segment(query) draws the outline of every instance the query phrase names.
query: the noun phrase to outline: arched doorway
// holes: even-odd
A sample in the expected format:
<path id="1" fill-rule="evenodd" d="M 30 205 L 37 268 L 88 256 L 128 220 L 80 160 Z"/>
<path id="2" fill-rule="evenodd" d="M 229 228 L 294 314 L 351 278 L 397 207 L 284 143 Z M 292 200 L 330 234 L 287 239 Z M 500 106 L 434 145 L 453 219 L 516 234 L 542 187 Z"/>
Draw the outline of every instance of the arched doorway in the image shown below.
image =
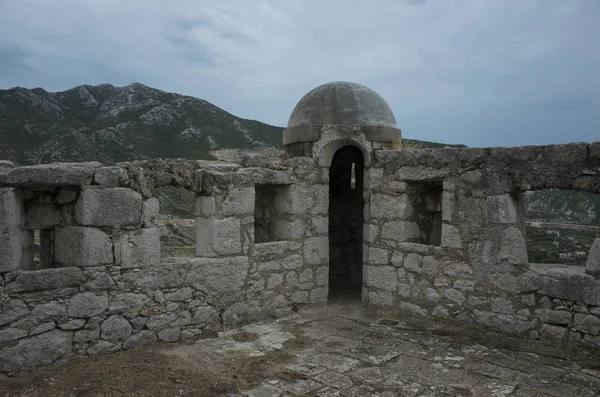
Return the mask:
<path id="1" fill-rule="evenodd" d="M 329 301 L 348 300 L 360 300 L 362 283 L 363 211 L 363 189 L 364 159 L 361 151 L 357 146 L 348 145 L 337 150 L 333 157 L 329 173 L 329 249 L 330 253 L 329 276 Z"/>

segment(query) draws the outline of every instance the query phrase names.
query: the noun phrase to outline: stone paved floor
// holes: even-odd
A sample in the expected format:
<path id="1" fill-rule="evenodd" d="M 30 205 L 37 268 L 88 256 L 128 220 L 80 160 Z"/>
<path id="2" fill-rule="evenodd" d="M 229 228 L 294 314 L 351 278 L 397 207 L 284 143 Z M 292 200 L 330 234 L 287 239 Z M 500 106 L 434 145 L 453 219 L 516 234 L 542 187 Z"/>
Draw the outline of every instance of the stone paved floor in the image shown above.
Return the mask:
<path id="1" fill-rule="evenodd" d="M 192 362 L 199 355 L 210 352 L 226 355 L 235 352 L 249 357 L 266 356 L 277 352 L 289 358 L 280 361 L 285 378 L 274 377 L 261 380 L 260 385 L 251 389 L 232 392 L 229 396 L 269 397 L 274 396 L 419 396 L 423 397 L 460 396 L 545 396 L 568 397 L 600 396 L 600 358 L 597 353 L 571 346 L 510 338 L 495 334 L 469 336 L 469 329 L 454 328 L 443 332 L 444 325 L 413 320 L 397 315 L 367 311 L 359 305 L 335 305 L 323 310 L 293 316 L 271 323 L 253 325 L 225 332 L 217 338 L 198 341 L 192 345 L 180 345 L 164 353 Z"/>

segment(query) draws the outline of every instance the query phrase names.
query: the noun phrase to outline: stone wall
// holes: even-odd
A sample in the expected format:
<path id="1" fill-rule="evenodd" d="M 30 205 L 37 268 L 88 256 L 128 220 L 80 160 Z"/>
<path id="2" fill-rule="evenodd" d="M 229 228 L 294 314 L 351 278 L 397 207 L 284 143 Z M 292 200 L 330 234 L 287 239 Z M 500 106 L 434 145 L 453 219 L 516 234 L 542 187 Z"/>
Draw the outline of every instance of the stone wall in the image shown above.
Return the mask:
<path id="1" fill-rule="evenodd" d="M 65 360 L 76 355 L 109 353 L 156 341 L 188 340 L 229 326 L 287 314 L 305 305 L 324 303 L 327 298 L 328 241 L 327 236 L 327 181 L 308 159 L 294 159 L 294 169 L 243 168 L 234 164 L 176 160 L 126 163 L 107 168 L 98 163 L 41 165 L 15 168 L 4 162 L 0 175 L 0 377 Z M 159 211 L 158 200 L 152 196 L 154 188 L 164 186 L 182 187 L 196 193 L 196 258 L 161 259 L 159 233 L 153 222 Z M 270 198 L 274 216 L 266 242 L 255 243 L 255 186 L 273 188 Z M 33 262 L 33 230 L 41 230 L 40 235 L 43 261 Z"/>
<path id="2" fill-rule="evenodd" d="M 367 186 L 370 196 L 364 229 L 365 243 L 363 300 L 372 304 L 398 307 L 419 315 L 436 316 L 485 325 L 507 332 L 536 338 L 544 336 L 573 340 L 600 346 L 600 279 L 596 278 L 599 256 L 593 248 L 586 268 L 528 264 L 523 204 L 521 197 L 523 191 L 550 188 L 575 189 L 600 194 L 600 143 L 511 148 L 471 149 L 447 149 L 377 152 L 368 176 Z M 441 229 L 439 240 L 428 240 L 424 235 L 434 235 L 435 228 L 423 227 L 423 220 L 432 221 L 439 216 Z M 437 184 L 440 188 L 440 204 L 433 192 Z"/>
<path id="3" fill-rule="evenodd" d="M 600 346 L 600 242 L 597 238 L 585 268 L 532 265 L 527 261 L 522 191 L 549 188 L 576 189 L 600 194 L 600 143 L 516 148 L 415 150 L 403 151 L 375 150 L 361 129 L 326 127 L 313 149 L 313 157 L 242 157 L 246 166 L 231 163 L 178 160 L 137 161 L 106 167 L 99 163 L 55 164 L 21 167 L 0 161 L 0 377 L 65 360 L 76 355 L 108 353 L 156 341 L 186 340 L 239 324 L 287 314 L 302 307 L 326 303 L 329 291 L 329 165 L 338 149 L 350 144 L 360 147 L 364 160 L 363 282 L 361 299 L 368 304 L 398 308 L 419 315 L 450 318 L 529 337 L 552 337 Z M 196 195 L 196 257 L 161 259 L 159 233 L 153 222 L 160 209 L 153 190 L 165 186 L 184 188 Z M 33 260 L 34 235 L 40 237 L 39 263 Z"/>

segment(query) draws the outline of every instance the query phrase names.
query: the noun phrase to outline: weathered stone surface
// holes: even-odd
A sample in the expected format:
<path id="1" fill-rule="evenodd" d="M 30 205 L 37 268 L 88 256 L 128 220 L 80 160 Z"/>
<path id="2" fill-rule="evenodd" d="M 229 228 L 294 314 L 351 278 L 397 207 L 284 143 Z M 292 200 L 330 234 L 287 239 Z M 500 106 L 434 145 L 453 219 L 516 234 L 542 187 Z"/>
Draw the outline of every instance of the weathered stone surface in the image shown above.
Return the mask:
<path id="1" fill-rule="evenodd" d="M 17 167 L 8 172 L 5 177 L 5 184 L 9 186 L 28 187 L 28 188 L 37 187 L 74 186 L 78 186 L 91 183 L 94 173 L 94 169 L 102 166 L 102 164 L 97 162 L 84 162 L 80 163 L 56 163 Z"/>
<path id="2" fill-rule="evenodd" d="M 279 213 L 304 215 L 307 214 L 316 215 L 328 213 L 328 191 L 329 187 L 326 185 L 316 185 L 308 186 L 299 184 L 297 185 L 291 185 L 283 191 L 275 198 L 275 208 Z"/>
<path id="3" fill-rule="evenodd" d="M 389 306 L 393 305 L 394 301 L 394 297 L 392 292 L 378 291 L 369 291 L 368 296 L 368 303 L 377 306 Z"/>
<path id="4" fill-rule="evenodd" d="M 392 266 L 364 266 L 363 268 L 364 276 L 364 283 L 368 286 L 391 292 L 395 291 L 397 287 L 397 277 L 396 268 Z"/>
<path id="5" fill-rule="evenodd" d="M 104 340 L 101 340 L 93 346 L 88 349 L 87 352 L 90 355 L 97 355 L 108 354 L 116 352 L 120 350 L 122 345 L 120 342 L 115 343 Z"/>
<path id="6" fill-rule="evenodd" d="M 131 335 L 123 345 L 123 349 L 130 349 L 154 342 L 156 341 L 156 336 L 152 331 L 144 330 L 139 332 L 141 333 Z"/>
<path id="7" fill-rule="evenodd" d="M 75 330 L 83 328 L 85 324 L 86 320 L 84 319 L 73 319 L 66 322 L 57 324 L 58 327 L 63 330 Z"/>
<path id="8" fill-rule="evenodd" d="M 115 282 L 108 273 L 104 272 L 94 272 L 91 280 L 85 283 L 86 289 L 93 290 L 101 290 L 110 289 L 115 286 Z"/>
<path id="9" fill-rule="evenodd" d="M 312 265 L 319 265 L 328 263 L 329 259 L 329 242 L 327 237 L 312 237 L 305 240 L 304 245 L 304 257 L 307 264 Z"/>
<path id="10" fill-rule="evenodd" d="M 185 301 L 192 299 L 192 289 L 188 287 L 186 287 L 170 293 L 168 293 L 164 294 L 165 299 L 168 301 L 182 302 Z"/>
<path id="11" fill-rule="evenodd" d="M 442 295 L 444 298 L 451 302 L 459 305 L 463 305 L 465 303 L 466 299 L 465 295 L 460 291 L 456 289 L 451 288 L 446 290 L 445 290 Z"/>
<path id="12" fill-rule="evenodd" d="M 132 333 L 132 327 L 128 321 L 124 318 L 120 316 L 112 316 L 102 322 L 101 327 L 101 338 L 114 342 L 120 341 L 123 342 L 127 340 Z"/>
<path id="13" fill-rule="evenodd" d="M 115 248 L 116 262 L 124 268 L 149 267 L 157 264 L 160 259 L 160 230 L 156 227 L 140 229 L 124 232 L 115 243 Z"/>
<path id="14" fill-rule="evenodd" d="M 67 313 L 65 305 L 56 301 L 52 301 L 47 303 L 34 306 L 30 313 L 31 317 L 41 320 L 49 319 L 53 319 L 57 320 L 66 317 Z"/>
<path id="15" fill-rule="evenodd" d="M 68 314 L 73 317 L 80 317 L 78 318 L 90 317 L 101 313 L 108 308 L 108 300 L 106 295 L 97 295 L 91 292 L 81 292 L 70 298 L 68 302 Z"/>
<path id="16" fill-rule="evenodd" d="M 400 309 L 404 310 L 417 315 L 426 316 L 427 314 L 427 310 L 415 304 L 407 302 L 400 302 L 398 305 Z"/>
<path id="17" fill-rule="evenodd" d="M 114 296 L 111 300 L 110 311 L 120 314 L 128 318 L 135 318 L 143 307 L 150 301 L 149 297 L 143 294 L 135 293 L 122 293 Z"/>
<path id="18" fill-rule="evenodd" d="M 593 242 L 591 247 L 589 253 L 586 263 L 586 273 L 591 275 L 597 278 L 600 278 L 600 238 L 596 238 Z"/>
<path id="19" fill-rule="evenodd" d="M 218 325 L 219 321 L 219 313 L 214 307 L 210 306 L 198 306 L 194 311 L 192 320 L 192 324 L 197 325 L 202 328 L 214 328 Z"/>
<path id="20" fill-rule="evenodd" d="M 88 227 L 68 226 L 55 229 L 55 260 L 58 264 L 66 266 L 97 266 L 113 264 L 113 245 L 108 235 L 99 229 Z"/>
<path id="21" fill-rule="evenodd" d="M 510 194 L 500 194 L 502 195 L 487 196 L 488 221 L 492 223 L 511 224 L 517 223 L 517 210 L 515 202 Z"/>
<path id="22" fill-rule="evenodd" d="M 20 272 L 15 280 L 6 286 L 7 292 L 14 293 L 39 291 L 63 288 L 82 285 L 83 281 L 83 276 L 81 270 L 77 268 L 57 268 L 55 269 L 48 269 L 32 271 Z"/>
<path id="23" fill-rule="evenodd" d="M 374 218 L 391 219 L 408 219 L 413 213 L 413 208 L 407 195 L 403 194 L 395 196 L 384 194 L 372 194 L 370 200 L 370 216 Z"/>
<path id="24" fill-rule="evenodd" d="M 554 325 L 545 324 L 544 323 L 540 329 L 540 335 L 547 337 L 551 337 L 559 339 L 563 339 L 567 336 L 568 330 L 566 327 L 562 327 Z"/>
<path id="25" fill-rule="evenodd" d="M 0 358 L 0 372 L 17 372 L 50 364 L 57 360 L 65 358 L 69 356 L 72 350 L 71 343 L 71 334 L 59 330 L 40 334 L 29 338 L 20 339 L 17 345 L 3 348 Z"/>
<path id="26" fill-rule="evenodd" d="M 514 310 L 513 307 L 512 302 L 506 299 L 502 298 L 492 298 L 491 301 L 490 308 L 492 312 L 506 314 L 513 314 Z"/>
<path id="27" fill-rule="evenodd" d="M 43 322 L 37 326 L 31 331 L 29 332 L 29 336 L 31 336 L 43 333 L 52 330 L 56 328 L 56 325 L 54 321 L 50 320 L 50 321 Z"/>
<path id="28" fill-rule="evenodd" d="M 153 227 L 156 219 L 159 214 L 160 210 L 160 204 L 158 198 L 152 197 L 143 202 L 142 226 L 146 228 Z"/>
<path id="29" fill-rule="evenodd" d="M 458 228 L 452 225 L 446 224 L 442 224 L 442 236 L 441 245 L 442 247 L 457 248 L 462 248 L 462 240 Z"/>
<path id="30" fill-rule="evenodd" d="M 175 342 L 180 339 L 179 338 L 181 334 L 181 330 L 178 328 L 168 328 L 166 329 L 161 331 L 157 333 L 158 338 L 160 341 L 169 342 Z"/>
<path id="31" fill-rule="evenodd" d="M 192 267 L 187 275 L 187 281 L 194 289 L 199 290 L 209 295 L 216 296 L 226 293 L 240 290 L 244 284 L 249 268 L 248 257 L 231 257 L 208 260 L 203 258 L 197 258 L 191 260 Z"/>
<path id="32" fill-rule="evenodd" d="M 502 233 L 501 247 L 499 255 L 499 259 L 508 261 L 508 263 L 515 265 L 527 263 L 527 249 L 525 239 L 522 231 L 516 227 L 512 226 L 505 229 Z"/>
<path id="33" fill-rule="evenodd" d="M 248 323 L 253 321 L 257 321 L 263 318 L 264 314 L 258 302 L 239 302 L 232 305 L 225 310 L 222 315 L 223 325 L 227 327 Z"/>
<path id="34" fill-rule="evenodd" d="M 23 204 L 19 195 L 13 188 L 0 188 L 0 272 L 13 271 L 19 269 L 21 262 L 21 227 L 24 222 Z"/>
<path id="35" fill-rule="evenodd" d="M 474 310 L 473 313 L 477 321 L 482 324 L 487 326 L 501 330 L 501 331 L 516 334 L 522 334 L 535 326 L 535 322 L 517 319 L 514 315 L 501 314 L 483 311 Z"/>
<path id="36" fill-rule="evenodd" d="M 381 238 L 385 240 L 389 240 L 399 242 L 413 241 L 419 238 L 420 234 L 420 230 L 418 224 L 414 222 L 410 221 L 391 221 L 385 223 L 382 229 Z"/>
<path id="37" fill-rule="evenodd" d="M 240 219 L 233 217 L 223 219 L 209 218 L 196 218 L 196 255 L 200 257 L 232 256 L 241 253 L 241 228 Z"/>
<path id="38" fill-rule="evenodd" d="M 600 318 L 593 315 L 585 314 L 575 313 L 573 326 L 576 330 L 587 334 L 596 335 L 600 334 Z"/>
<path id="39" fill-rule="evenodd" d="M 121 181 L 124 177 L 124 171 L 121 167 L 115 166 L 111 166 L 107 167 L 101 167 L 96 169 L 94 175 L 94 181 L 95 183 L 104 187 L 115 187 L 119 186 Z"/>
<path id="40" fill-rule="evenodd" d="M 233 188 L 228 191 L 225 199 L 222 204 L 222 214 L 226 216 L 249 214 L 253 214 L 255 207 L 255 191 L 254 187 L 250 187 L 246 188 Z"/>
<path id="41" fill-rule="evenodd" d="M 418 274 L 422 273 L 422 269 L 423 257 L 417 254 L 411 253 L 406 256 L 403 263 L 403 267 L 407 270 L 414 272 Z"/>
<path id="42" fill-rule="evenodd" d="M 187 311 L 183 311 L 179 312 L 175 312 L 156 315 L 151 317 L 146 324 L 146 327 L 151 331 L 155 332 L 159 332 L 166 329 L 190 325 L 192 321 L 191 314 Z"/>
<path id="43" fill-rule="evenodd" d="M 214 196 L 196 196 L 195 204 L 194 209 L 194 215 L 206 218 L 214 216 L 216 212 L 216 202 Z"/>
<path id="44" fill-rule="evenodd" d="M 388 263 L 388 251 L 385 249 L 378 248 L 374 247 L 369 247 L 369 256 L 368 263 L 374 265 L 387 265 Z"/>
<path id="45" fill-rule="evenodd" d="M 83 189 L 75 207 L 75 219 L 77 223 L 86 226 L 136 226 L 141 224 L 142 218 L 142 196 L 137 192 L 131 189 L 118 187 L 110 188 L 92 187 L 88 187 Z"/>
<path id="46" fill-rule="evenodd" d="M 28 336 L 28 332 L 24 330 L 15 328 L 7 328 L 0 330 L 0 349 L 6 347 L 4 346 L 9 346 L 14 345 L 17 340 Z"/>
<path id="47" fill-rule="evenodd" d="M 567 325 L 571 323 L 572 319 L 572 313 L 568 311 L 562 311 L 547 309 L 540 309 L 535 312 L 539 313 L 540 319 L 545 323 L 553 324 L 558 325 Z"/>

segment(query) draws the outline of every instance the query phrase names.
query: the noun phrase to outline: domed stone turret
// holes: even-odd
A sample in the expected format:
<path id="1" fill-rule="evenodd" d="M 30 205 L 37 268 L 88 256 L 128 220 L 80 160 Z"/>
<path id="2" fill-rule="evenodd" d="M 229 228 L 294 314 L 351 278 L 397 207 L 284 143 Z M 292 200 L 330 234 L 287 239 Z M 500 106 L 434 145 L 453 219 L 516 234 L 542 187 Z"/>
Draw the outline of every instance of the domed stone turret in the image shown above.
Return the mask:
<path id="1" fill-rule="evenodd" d="M 354 131 L 359 130 L 364 134 L 363 139 L 372 142 L 372 149 L 380 148 L 390 144 L 401 136 L 400 130 L 396 128 L 396 121 L 392 111 L 388 104 L 378 93 L 367 87 L 356 83 L 338 81 L 324 84 L 315 88 L 302 97 L 293 110 L 290 116 L 287 128 L 283 134 L 284 147 L 291 156 L 311 156 L 313 143 L 320 140 L 324 126 L 336 126 L 340 133 L 340 138 L 344 138 L 344 131 Z"/>
<path id="2" fill-rule="evenodd" d="M 384 99 L 376 92 L 365 86 L 359 84 L 347 82 L 332 82 L 317 87 L 305 95 L 298 103 L 292 112 L 288 122 L 288 128 L 306 125 L 311 126 L 317 126 L 327 124 L 334 124 L 396 127 L 396 121 L 391 109 Z"/>

